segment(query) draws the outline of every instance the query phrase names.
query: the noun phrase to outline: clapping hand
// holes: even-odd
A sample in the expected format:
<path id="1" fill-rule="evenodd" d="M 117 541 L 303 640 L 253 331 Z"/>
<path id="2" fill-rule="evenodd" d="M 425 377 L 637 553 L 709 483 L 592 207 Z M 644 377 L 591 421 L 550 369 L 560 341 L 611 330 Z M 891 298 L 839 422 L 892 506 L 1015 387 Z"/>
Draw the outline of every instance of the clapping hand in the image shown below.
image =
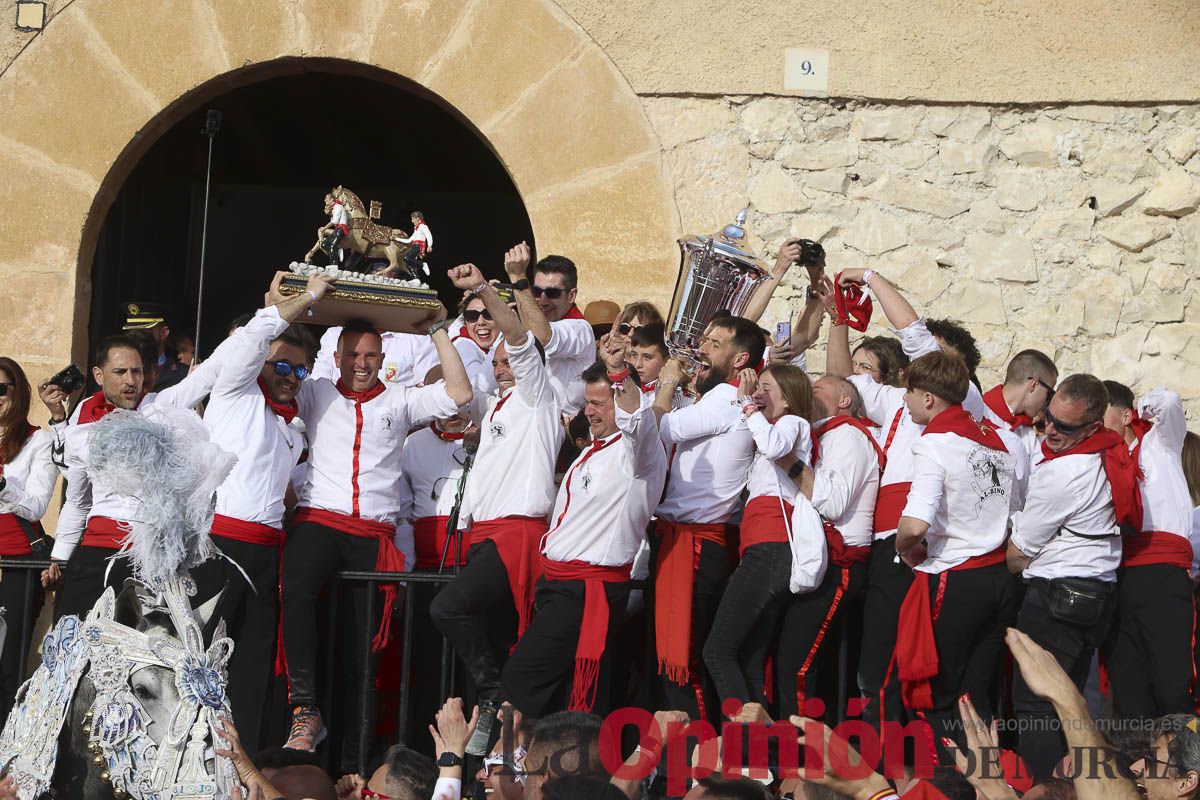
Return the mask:
<path id="1" fill-rule="evenodd" d="M 463 711 L 463 703 L 461 698 L 448 698 L 440 711 L 437 712 L 435 719 L 436 725 L 428 726 L 435 744 L 435 751 L 440 754 L 449 751 L 461 757 L 465 754 L 465 748 L 478 722 L 479 710 L 476 705 L 469 723 L 465 717 Z"/>

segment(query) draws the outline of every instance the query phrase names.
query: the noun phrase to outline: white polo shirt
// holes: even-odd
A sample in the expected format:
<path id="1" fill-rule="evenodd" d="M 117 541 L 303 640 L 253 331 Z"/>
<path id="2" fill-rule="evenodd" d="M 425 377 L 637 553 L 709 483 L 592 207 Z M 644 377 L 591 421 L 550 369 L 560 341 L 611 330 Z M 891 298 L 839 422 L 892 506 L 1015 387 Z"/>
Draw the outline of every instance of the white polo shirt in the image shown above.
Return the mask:
<path id="1" fill-rule="evenodd" d="M 386 331 L 381 333 L 383 357 L 378 380 L 390 386 L 412 387 L 422 383 L 429 370 L 440 363 L 431 338 L 425 335 Z M 334 358 L 342 326 L 332 326 L 321 336 L 319 352 L 313 368 L 313 377 L 336 382 L 341 375 Z"/>

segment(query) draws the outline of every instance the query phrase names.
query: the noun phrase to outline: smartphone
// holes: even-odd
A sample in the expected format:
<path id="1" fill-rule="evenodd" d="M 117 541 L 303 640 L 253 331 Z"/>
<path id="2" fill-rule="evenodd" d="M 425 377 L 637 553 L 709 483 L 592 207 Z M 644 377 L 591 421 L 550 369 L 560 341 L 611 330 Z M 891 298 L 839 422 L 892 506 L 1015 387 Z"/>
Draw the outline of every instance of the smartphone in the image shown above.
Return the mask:
<path id="1" fill-rule="evenodd" d="M 497 293 L 506 304 L 512 304 L 515 300 L 515 291 L 512 284 L 499 283 L 494 285 Z"/>
<path id="2" fill-rule="evenodd" d="M 62 370 L 49 379 L 48 383 L 57 386 L 61 389 L 68 395 L 83 387 L 86 378 L 76 365 L 71 364 Z"/>
<path id="3" fill-rule="evenodd" d="M 790 321 L 778 322 L 776 326 L 775 342 L 781 344 L 787 342 L 791 336 L 791 325 Z"/>

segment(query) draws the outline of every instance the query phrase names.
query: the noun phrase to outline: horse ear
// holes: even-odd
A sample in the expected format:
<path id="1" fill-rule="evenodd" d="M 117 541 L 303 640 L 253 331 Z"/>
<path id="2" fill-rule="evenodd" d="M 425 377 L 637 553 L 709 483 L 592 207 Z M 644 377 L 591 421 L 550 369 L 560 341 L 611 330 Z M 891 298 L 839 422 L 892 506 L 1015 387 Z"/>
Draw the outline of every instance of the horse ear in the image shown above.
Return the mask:
<path id="1" fill-rule="evenodd" d="M 137 585 L 131 581 L 127 581 L 116 598 L 114 609 L 114 622 L 137 631 L 144 616 L 142 605 L 137 589 Z"/>

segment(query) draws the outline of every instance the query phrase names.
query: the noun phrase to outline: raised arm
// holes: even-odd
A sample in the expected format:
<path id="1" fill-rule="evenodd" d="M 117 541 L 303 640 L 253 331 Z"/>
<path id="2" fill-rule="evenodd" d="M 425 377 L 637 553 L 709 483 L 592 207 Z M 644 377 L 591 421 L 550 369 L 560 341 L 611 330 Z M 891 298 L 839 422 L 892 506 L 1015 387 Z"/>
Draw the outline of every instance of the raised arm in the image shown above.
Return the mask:
<path id="1" fill-rule="evenodd" d="M 1158 387 L 1150 391 L 1137 401 L 1138 412 L 1141 417 L 1151 420 L 1154 424 L 1150 434 L 1157 434 L 1163 443 L 1170 451 L 1181 454 L 1187 431 L 1187 424 L 1180 394 L 1164 387 Z"/>
<path id="2" fill-rule="evenodd" d="M 893 285 L 874 271 L 860 268 L 842 270 L 839 280 L 841 285 L 859 284 L 868 286 L 877 300 L 893 328 L 902 329 L 917 321 L 919 317 L 911 305 Z"/>
<path id="3" fill-rule="evenodd" d="M 672 412 L 675 393 L 678 388 L 686 383 L 688 375 L 683 365 L 678 359 L 671 358 L 667 361 L 660 371 L 656 392 L 652 407 L 656 420 L 661 424 L 664 416 Z"/>
<path id="4" fill-rule="evenodd" d="M 522 321 L 544 347 L 549 344 L 552 336 L 551 326 L 534 299 L 531 289 L 527 288 L 514 291 L 518 312 Z M 528 280 L 528 270 L 531 259 L 530 249 L 526 242 L 521 242 L 506 253 L 504 260 L 504 269 L 511 282 L 515 283 L 523 279 Z"/>
<path id="5" fill-rule="evenodd" d="M 765 311 L 774 293 L 781 283 L 789 268 L 799 260 L 801 252 L 800 240 L 793 238 L 786 241 L 779 251 L 774 266 L 767 279 L 756 288 L 742 316 L 747 319 L 757 323 Z"/>
<path id="6" fill-rule="evenodd" d="M 529 330 L 518 316 L 500 297 L 493 286 L 483 279 L 481 272 L 474 264 L 464 264 L 450 270 L 448 274 L 454 286 L 462 290 L 474 293 L 480 297 L 506 342 L 523 342 Z"/>

